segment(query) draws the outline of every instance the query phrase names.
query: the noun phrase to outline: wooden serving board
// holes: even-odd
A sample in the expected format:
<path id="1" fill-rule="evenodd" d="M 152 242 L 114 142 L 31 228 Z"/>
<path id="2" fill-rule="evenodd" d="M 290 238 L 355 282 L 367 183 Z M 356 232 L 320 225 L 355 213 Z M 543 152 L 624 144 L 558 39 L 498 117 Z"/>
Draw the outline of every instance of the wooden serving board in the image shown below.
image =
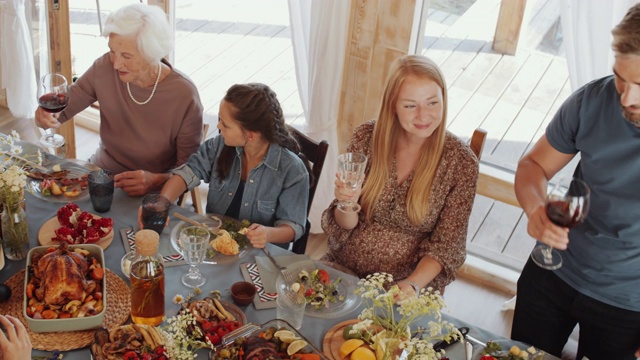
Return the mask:
<path id="1" fill-rule="evenodd" d="M 350 319 L 337 324 L 330 329 L 325 335 L 323 342 L 323 347 L 322 352 L 331 360 L 341 360 L 339 353 L 339 347 L 346 341 L 343 337 L 343 332 L 345 327 L 352 324 L 358 323 L 361 320 L 355 319 Z"/>
<path id="2" fill-rule="evenodd" d="M 55 230 L 61 226 L 56 215 L 42 225 L 38 233 L 38 240 L 40 245 L 44 246 L 55 245 L 59 245 L 59 241 L 52 241 L 51 239 L 55 237 Z M 112 231 L 104 237 L 94 244 L 100 246 L 104 250 L 110 245 L 114 237 L 114 231 L 112 228 Z M 91 214 L 96 218 L 101 218 L 99 215 Z"/>

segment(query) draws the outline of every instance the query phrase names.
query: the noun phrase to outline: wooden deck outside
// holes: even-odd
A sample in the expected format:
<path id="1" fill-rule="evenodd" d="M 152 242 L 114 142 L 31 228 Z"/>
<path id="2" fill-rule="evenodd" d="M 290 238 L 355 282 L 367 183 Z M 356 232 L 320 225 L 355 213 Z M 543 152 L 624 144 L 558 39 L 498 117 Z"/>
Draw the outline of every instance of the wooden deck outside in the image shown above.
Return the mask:
<path id="1" fill-rule="evenodd" d="M 444 71 L 449 89 L 448 130 L 467 140 L 475 128 L 480 127 L 488 131 L 482 165 L 500 169 L 512 175 L 518 160 L 541 134 L 558 107 L 570 93 L 566 63 L 559 46 L 562 37 L 556 32 L 559 20 L 559 6 L 556 0 L 529 0 L 519 46 L 515 57 L 492 52 L 492 39 L 501 0 L 478 0 L 461 16 L 431 9 L 427 22 L 423 53 L 436 61 Z M 304 123 L 304 117 L 297 90 L 286 0 L 249 0 L 238 2 L 227 0 L 186 0 L 177 2 L 175 66 L 191 77 L 198 87 L 205 109 L 206 121 L 211 124 L 209 137 L 216 132 L 215 124 L 218 104 L 226 89 L 233 83 L 256 81 L 269 84 L 279 96 L 288 122 L 295 125 Z M 477 196 L 469 226 L 468 253 L 519 271 L 535 242 L 526 233 L 526 219 L 519 208 Z M 99 36 L 95 2 L 87 0 L 71 0 L 72 49 L 77 69 L 87 68 L 95 58 L 107 50 L 106 41 Z M 78 158 L 88 158 L 98 144 L 96 133 L 78 128 L 77 133 Z M 242 11 L 246 5 L 252 8 L 251 12 Z"/>
<path id="2" fill-rule="evenodd" d="M 566 62 L 563 56 L 556 55 L 560 50 L 556 31 L 559 20 L 559 4 L 552 0 L 528 1 L 523 32 L 516 56 L 498 54 L 491 50 L 493 32 L 500 4 L 500 0 L 478 0 L 465 14 L 459 17 L 439 12 L 432 13 L 428 20 L 424 54 L 435 60 L 441 67 L 447 80 L 449 91 L 448 129 L 462 138 L 469 138 L 475 128 L 480 127 L 488 132 L 482 159 L 482 164 L 503 170 L 508 176 L 513 174 L 518 160 L 542 134 L 546 126 L 558 107 L 570 93 Z M 521 209 L 477 195 L 468 230 L 468 253 L 519 271 L 524 264 L 535 242 L 526 232 L 526 218 Z"/>

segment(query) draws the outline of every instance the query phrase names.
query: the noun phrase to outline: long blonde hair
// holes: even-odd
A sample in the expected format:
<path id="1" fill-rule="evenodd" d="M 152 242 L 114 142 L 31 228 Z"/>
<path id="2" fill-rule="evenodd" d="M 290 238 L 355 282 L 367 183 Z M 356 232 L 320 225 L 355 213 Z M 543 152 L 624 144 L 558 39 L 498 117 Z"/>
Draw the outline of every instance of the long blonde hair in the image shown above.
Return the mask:
<path id="1" fill-rule="evenodd" d="M 433 181 L 443 152 L 446 130 L 447 100 L 447 93 L 445 79 L 438 66 L 431 59 L 417 55 L 406 55 L 396 60 L 391 66 L 387 79 L 378 118 L 375 123 L 372 138 L 372 147 L 370 155 L 370 170 L 362 191 L 361 202 L 367 221 L 371 221 L 373 210 L 379 199 L 385 184 L 389 176 L 394 159 L 397 139 L 401 128 L 396 114 L 395 107 L 401 86 L 407 77 L 412 76 L 433 80 L 441 88 L 443 96 L 443 117 L 441 123 L 431 136 L 424 143 L 420 157 L 414 170 L 414 177 L 407 195 L 407 213 L 411 223 L 417 225 L 424 221 L 429 211 L 429 202 Z"/>

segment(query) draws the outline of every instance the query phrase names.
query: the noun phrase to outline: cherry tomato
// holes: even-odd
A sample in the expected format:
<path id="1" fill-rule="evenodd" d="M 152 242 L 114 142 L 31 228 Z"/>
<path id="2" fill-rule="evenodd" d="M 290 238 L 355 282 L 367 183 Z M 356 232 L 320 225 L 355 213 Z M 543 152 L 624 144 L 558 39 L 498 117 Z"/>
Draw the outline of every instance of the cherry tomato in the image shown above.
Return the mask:
<path id="1" fill-rule="evenodd" d="M 493 356 L 489 355 L 484 355 L 479 359 L 482 360 L 496 360 Z"/>
<path id="2" fill-rule="evenodd" d="M 216 325 L 216 324 L 210 321 L 206 320 L 202 323 L 202 327 L 203 331 L 207 332 Z"/>
<path id="3" fill-rule="evenodd" d="M 207 334 L 206 336 L 210 342 L 214 345 L 219 345 L 221 342 L 221 337 L 219 336 L 215 333 L 209 333 L 211 334 Z"/>
<path id="4" fill-rule="evenodd" d="M 127 351 L 123 356 L 123 360 L 138 360 L 140 359 L 137 353 L 131 350 L 129 351 Z"/>
<path id="5" fill-rule="evenodd" d="M 217 330 L 217 335 L 221 338 L 225 335 L 231 332 L 224 327 L 219 327 Z"/>
<path id="6" fill-rule="evenodd" d="M 329 274 L 326 270 L 322 269 L 320 269 L 317 274 L 318 276 L 319 281 L 324 284 L 328 284 L 330 283 Z"/>

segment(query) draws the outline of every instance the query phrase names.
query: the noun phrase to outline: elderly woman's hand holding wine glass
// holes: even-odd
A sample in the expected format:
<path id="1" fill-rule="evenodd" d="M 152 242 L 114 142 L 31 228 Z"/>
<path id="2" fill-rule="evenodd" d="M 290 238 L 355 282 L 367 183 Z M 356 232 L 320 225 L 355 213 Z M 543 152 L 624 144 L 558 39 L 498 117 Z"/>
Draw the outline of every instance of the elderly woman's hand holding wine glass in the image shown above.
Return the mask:
<path id="1" fill-rule="evenodd" d="M 64 157 L 63 147 L 65 143 L 64 137 L 51 129 L 61 126 L 56 117 L 57 114 L 65 109 L 69 102 L 68 85 L 66 78 L 62 74 L 54 73 L 43 75 L 38 91 L 38 101 L 39 107 L 36 112 L 36 124 L 46 130 L 45 133 L 40 140 L 40 144 L 47 148 L 53 149 L 56 154 Z"/>

